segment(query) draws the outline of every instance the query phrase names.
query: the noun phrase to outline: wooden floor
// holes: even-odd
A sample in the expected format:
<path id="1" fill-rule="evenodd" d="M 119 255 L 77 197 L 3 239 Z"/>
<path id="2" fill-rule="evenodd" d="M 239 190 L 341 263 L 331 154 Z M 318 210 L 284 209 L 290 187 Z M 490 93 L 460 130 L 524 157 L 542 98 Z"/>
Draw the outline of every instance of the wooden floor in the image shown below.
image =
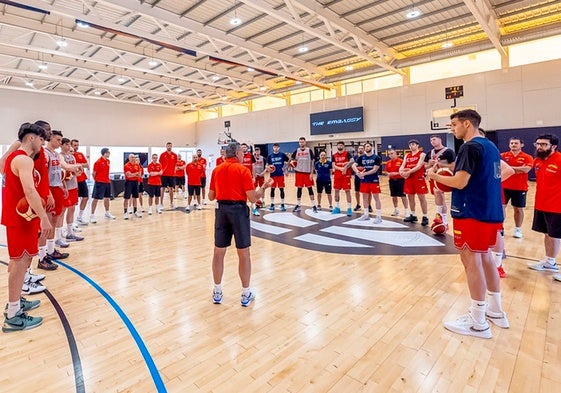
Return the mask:
<path id="1" fill-rule="evenodd" d="M 42 327 L 24 332 L 0 334 L 0 391 L 5 392 L 364 392 L 558 392 L 561 386 L 561 283 L 552 282 L 551 275 L 526 269 L 527 263 L 544 257 L 542 236 L 530 231 L 534 198 L 530 194 L 522 241 L 512 238 L 512 210 L 508 211 L 506 224 L 507 277 L 501 281 L 504 303 L 512 327 L 506 331 L 492 326 L 493 338 L 489 340 L 461 336 L 444 330 L 442 322 L 466 312 L 469 302 L 463 270 L 458 255 L 410 256 L 401 257 L 328 254 L 305 250 L 254 237 L 252 249 L 253 268 L 252 285 L 258 297 L 250 308 L 239 307 L 240 288 L 235 249 L 228 251 L 222 305 L 211 304 L 211 261 L 213 242 L 213 206 L 188 214 L 172 212 L 126 221 L 122 220 L 121 198 L 112 201 L 111 211 L 119 217 L 113 223 L 103 219 L 83 230 L 86 241 L 70 246 L 71 257 L 56 271 L 46 273 L 47 293 L 32 296 L 43 304 L 30 314 L 45 317 Z M 1 264 L 0 295 L 7 292 L 6 266 Z M 383 198 L 384 214 L 392 212 L 388 196 Z M 0 247 L 0 261 L 8 261 L 6 247 Z M 294 190 L 289 189 L 287 200 L 293 200 Z M 5 244 L 5 232 L 1 232 L 0 243 Z"/>

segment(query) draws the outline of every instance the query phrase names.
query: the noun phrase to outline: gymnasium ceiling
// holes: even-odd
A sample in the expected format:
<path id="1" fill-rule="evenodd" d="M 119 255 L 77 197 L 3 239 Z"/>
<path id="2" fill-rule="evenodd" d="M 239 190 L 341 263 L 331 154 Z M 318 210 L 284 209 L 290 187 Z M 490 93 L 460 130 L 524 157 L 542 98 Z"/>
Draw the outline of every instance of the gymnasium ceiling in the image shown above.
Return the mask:
<path id="1" fill-rule="evenodd" d="M 195 110 L 270 95 L 279 95 L 291 89 L 312 86 L 329 89 L 338 81 L 363 75 L 383 72 L 403 74 L 407 66 L 491 48 L 506 56 L 505 46 L 561 33 L 561 0 L 415 0 L 133 0 L 0 0 L 0 88 L 173 107 L 185 110 Z"/>

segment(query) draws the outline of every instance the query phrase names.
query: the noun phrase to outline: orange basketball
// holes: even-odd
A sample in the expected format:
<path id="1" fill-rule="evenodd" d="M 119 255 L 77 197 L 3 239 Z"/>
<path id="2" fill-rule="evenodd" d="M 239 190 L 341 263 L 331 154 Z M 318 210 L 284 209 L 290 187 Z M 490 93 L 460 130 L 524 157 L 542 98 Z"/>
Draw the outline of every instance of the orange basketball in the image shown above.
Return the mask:
<path id="1" fill-rule="evenodd" d="M 24 197 L 17 202 L 16 207 L 16 213 L 25 219 L 25 220 L 30 221 L 35 218 L 38 217 L 37 215 L 29 205 L 28 200 Z M 45 207 L 47 202 L 43 199 L 41 199 L 41 200 L 43 207 Z"/>
<path id="2" fill-rule="evenodd" d="M 295 160 L 290 160 L 289 165 L 291 166 L 289 167 L 296 168 L 297 164 L 297 161 Z"/>
<path id="3" fill-rule="evenodd" d="M 438 190 L 442 192 L 448 192 L 452 191 L 452 187 L 443 184 L 435 181 L 434 183 L 434 187 Z M 447 168 L 439 168 L 436 173 L 443 176 L 453 176 L 453 172 L 449 169 Z"/>
<path id="4" fill-rule="evenodd" d="M 359 173 L 366 171 L 364 170 L 366 169 L 362 166 L 357 166 L 357 169 Z"/>
<path id="5" fill-rule="evenodd" d="M 446 226 L 443 222 L 442 218 L 440 214 L 437 214 L 431 226 L 432 231 L 437 235 L 443 235 L 446 231 Z"/>
<path id="6" fill-rule="evenodd" d="M 268 166 L 268 170 L 271 174 L 272 173 L 274 172 L 276 168 L 275 169 L 275 165 L 270 165 Z"/>

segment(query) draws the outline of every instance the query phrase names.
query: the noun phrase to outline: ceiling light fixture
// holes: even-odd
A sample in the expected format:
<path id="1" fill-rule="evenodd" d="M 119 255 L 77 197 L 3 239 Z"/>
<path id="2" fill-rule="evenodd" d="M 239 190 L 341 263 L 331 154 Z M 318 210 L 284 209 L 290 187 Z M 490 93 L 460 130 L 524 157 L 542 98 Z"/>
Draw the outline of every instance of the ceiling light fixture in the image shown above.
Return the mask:
<path id="1" fill-rule="evenodd" d="M 101 95 L 101 91 L 97 90 L 95 90 L 94 93 L 95 95 L 100 96 Z"/>
<path id="2" fill-rule="evenodd" d="M 127 78 L 123 77 L 125 76 L 121 76 L 116 80 L 120 83 L 123 83 L 127 81 Z"/>
<path id="3" fill-rule="evenodd" d="M 405 16 L 407 19 L 411 19 L 419 17 L 422 13 L 417 7 L 416 9 L 413 0 L 412 3 L 411 8 L 405 15 Z"/>
<path id="4" fill-rule="evenodd" d="M 248 67 L 247 70 L 249 72 L 253 72 L 256 70 L 254 68 L 250 67 Z"/>
<path id="5" fill-rule="evenodd" d="M 182 91 L 184 90 L 180 87 L 177 87 L 175 90 L 175 92 L 180 93 L 184 92 Z"/>
<path id="6" fill-rule="evenodd" d="M 227 99 L 227 96 L 223 96 L 220 98 L 224 101 L 228 100 Z"/>
<path id="7" fill-rule="evenodd" d="M 42 63 L 38 65 L 38 68 L 41 70 L 45 70 L 49 67 L 48 66 L 46 63 Z"/>
<path id="8" fill-rule="evenodd" d="M 217 75 L 213 75 L 211 79 L 214 81 L 216 81 L 220 79 L 221 78 Z"/>
<path id="9" fill-rule="evenodd" d="M 76 20 L 76 25 L 81 28 L 88 28 L 91 26 L 88 23 L 80 20 Z"/>
<path id="10" fill-rule="evenodd" d="M 32 81 L 27 81 L 26 80 L 25 85 L 29 87 L 33 87 L 34 85 Z"/>
<path id="11" fill-rule="evenodd" d="M 154 101 L 154 99 L 152 98 L 148 98 L 147 101 L 149 103 L 153 103 Z"/>
<path id="12" fill-rule="evenodd" d="M 148 64 L 150 67 L 154 67 L 158 65 L 159 63 L 159 62 L 152 58 L 148 63 Z"/>
<path id="13" fill-rule="evenodd" d="M 68 42 L 62 37 L 56 41 L 56 43 L 59 47 L 63 47 L 64 48 L 68 46 Z"/>
<path id="14" fill-rule="evenodd" d="M 309 50 L 308 47 L 304 46 L 302 46 L 298 48 L 298 50 L 300 53 L 304 53 L 308 51 Z"/>
<path id="15" fill-rule="evenodd" d="M 263 86 L 261 88 L 260 86 L 260 91 L 266 91 L 267 89 L 267 87 Z"/>
<path id="16" fill-rule="evenodd" d="M 453 47 L 454 45 L 454 43 L 450 41 L 446 41 L 440 46 L 444 49 L 447 49 Z"/>
<path id="17" fill-rule="evenodd" d="M 351 65 L 349 65 L 345 67 L 345 70 L 348 71 L 353 71 L 354 69 L 355 68 Z"/>

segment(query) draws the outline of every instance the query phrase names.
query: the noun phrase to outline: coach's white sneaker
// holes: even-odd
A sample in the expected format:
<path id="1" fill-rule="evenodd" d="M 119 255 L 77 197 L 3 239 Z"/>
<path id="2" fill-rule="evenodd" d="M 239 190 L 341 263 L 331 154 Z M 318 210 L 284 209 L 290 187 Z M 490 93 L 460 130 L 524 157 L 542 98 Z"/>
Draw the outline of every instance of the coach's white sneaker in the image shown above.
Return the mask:
<path id="1" fill-rule="evenodd" d="M 455 333 L 487 339 L 492 338 L 492 333 L 488 322 L 486 321 L 482 324 L 478 324 L 469 312 L 464 315 L 453 321 L 449 321 L 444 323 L 444 327 L 449 330 Z"/>
<path id="2" fill-rule="evenodd" d="M 503 311 L 499 312 L 495 312 L 488 310 L 486 312 L 486 316 L 487 320 L 491 322 L 497 326 L 502 328 L 504 329 L 508 329 L 509 327 L 509 323 L 505 312 Z"/>
<path id="3" fill-rule="evenodd" d="M 106 210 L 104 217 L 105 215 L 105 218 L 113 220 L 116 219 L 116 215 L 115 217 L 111 212 L 107 211 Z"/>

